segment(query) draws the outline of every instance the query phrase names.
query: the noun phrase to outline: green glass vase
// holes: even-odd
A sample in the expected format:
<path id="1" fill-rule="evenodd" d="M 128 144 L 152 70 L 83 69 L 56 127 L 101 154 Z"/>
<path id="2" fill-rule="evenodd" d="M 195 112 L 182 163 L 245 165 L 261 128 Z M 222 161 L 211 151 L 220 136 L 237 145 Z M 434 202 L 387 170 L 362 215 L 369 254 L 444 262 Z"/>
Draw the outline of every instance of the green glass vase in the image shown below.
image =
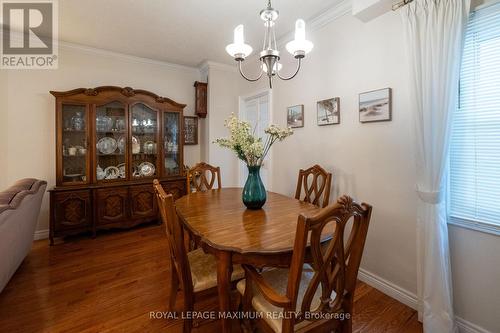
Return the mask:
<path id="1" fill-rule="evenodd" d="M 266 200 L 266 191 L 263 183 L 260 176 L 260 170 L 261 166 L 248 166 L 248 177 L 245 184 L 243 189 L 242 198 L 243 202 L 248 209 L 260 209 L 265 204 Z"/>

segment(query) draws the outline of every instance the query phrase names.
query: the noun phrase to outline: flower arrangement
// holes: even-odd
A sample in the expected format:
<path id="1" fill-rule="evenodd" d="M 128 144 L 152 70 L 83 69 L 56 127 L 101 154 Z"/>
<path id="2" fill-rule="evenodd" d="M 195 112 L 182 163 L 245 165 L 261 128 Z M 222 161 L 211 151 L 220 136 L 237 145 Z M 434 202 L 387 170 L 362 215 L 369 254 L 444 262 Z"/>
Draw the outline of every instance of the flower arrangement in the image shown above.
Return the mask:
<path id="1" fill-rule="evenodd" d="M 264 130 L 267 135 L 266 139 L 256 137 L 253 130 L 248 122 L 239 120 L 233 113 L 225 122 L 224 126 L 228 128 L 230 133 L 230 136 L 226 138 L 218 138 L 213 142 L 222 147 L 230 149 L 235 152 L 237 156 L 249 166 L 261 166 L 272 145 L 276 142 L 282 141 L 289 136 L 293 134 L 293 130 L 290 127 L 286 128 L 281 128 L 275 125 L 271 125 Z"/>

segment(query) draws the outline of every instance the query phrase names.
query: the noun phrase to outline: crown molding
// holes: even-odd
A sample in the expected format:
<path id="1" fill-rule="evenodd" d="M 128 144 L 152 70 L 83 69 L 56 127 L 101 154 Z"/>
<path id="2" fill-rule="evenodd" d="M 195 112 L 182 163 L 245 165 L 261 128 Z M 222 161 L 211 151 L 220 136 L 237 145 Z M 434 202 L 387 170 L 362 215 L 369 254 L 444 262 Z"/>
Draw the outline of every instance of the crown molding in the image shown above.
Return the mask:
<path id="1" fill-rule="evenodd" d="M 338 19 L 343 16 L 351 13 L 352 9 L 352 4 L 351 0 L 344 0 L 338 3 L 337 3 L 328 9 L 311 18 L 306 22 L 307 25 L 307 29 L 309 33 L 317 31 Z M 288 41 L 294 40 L 294 30 L 290 30 L 289 32 L 280 37 L 277 41 L 277 46 L 284 46 Z"/>
<path id="2" fill-rule="evenodd" d="M 58 41 L 59 48 L 63 49 L 67 49 L 81 51 L 101 56 L 121 59 L 127 61 L 138 63 L 148 64 L 161 66 L 166 67 L 177 70 L 192 71 L 198 72 L 199 68 L 158 60 L 117 52 L 107 50 L 88 46 L 80 44 L 67 42 L 63 41 Z"/>

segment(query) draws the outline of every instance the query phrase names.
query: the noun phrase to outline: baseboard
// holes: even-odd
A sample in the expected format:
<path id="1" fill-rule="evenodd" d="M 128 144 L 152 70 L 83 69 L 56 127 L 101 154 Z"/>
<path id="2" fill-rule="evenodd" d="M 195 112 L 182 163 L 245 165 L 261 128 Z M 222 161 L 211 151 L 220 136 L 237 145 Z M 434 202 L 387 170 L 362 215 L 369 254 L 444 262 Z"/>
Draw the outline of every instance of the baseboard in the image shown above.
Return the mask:
<path id="1" fill-rule="evenodd" d="M 491 332 L 485 329 L 466 320 L 460 317 L 456 316 L 455 318 L 460 333 L 491 333 Z"/>
<path id="2" fill-rule="evenodd" d="M 40 240 L 49 238 L 49 229 L 45 229 L 47 230 L 43 230 L 35 231 L 34 236 L 34 240 Z"/>
<path id="3" fill-rule="evenodd" d="M 358 279 L 376 289 L 387 295 L 412 308 L 417 310 L 418 302 L 417 295 L 390 282 L 360 267 L 358 275 Z M 460 333 L 491 333 L 491 332 L 456 315 L 455 319 Z"/>
<path id="4" fill-rule="evenodd" d="M 417 310 L 418 303 L 416 294 L 412 293 L 411 292 L 400 287 L 391 282 L 384 279 L 364 269 L 360 268 L 358 275 L 358 279 L 367 284 L 389 296 L 408 306 L 413 309 Z"/>

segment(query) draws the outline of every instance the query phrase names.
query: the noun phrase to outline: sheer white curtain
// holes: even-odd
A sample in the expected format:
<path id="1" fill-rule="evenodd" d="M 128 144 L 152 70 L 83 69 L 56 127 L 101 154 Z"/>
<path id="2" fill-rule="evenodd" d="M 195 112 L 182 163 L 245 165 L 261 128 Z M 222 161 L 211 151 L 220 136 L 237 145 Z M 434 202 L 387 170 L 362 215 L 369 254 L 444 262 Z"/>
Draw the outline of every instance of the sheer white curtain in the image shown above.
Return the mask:
<path id="1" fill-rule="evenodd" d="M 456 105 L 463 40 L 470 6 L 470 0 L 415 0 L 401 10 L 405 27 L 410 69 L 410 87 L 412 98 L 411 102 L 415 128 L 415 145 L 417 169 L 418 214 L 417 229 L 419 314 L 423 320 L 424 333 L 441 333 L 456 332 L 452 302 L 452 289 L 449 256 L 448 234 L 446 218 L 445 181 L 445 174 L 449 145 L 451 119 Z"/>

